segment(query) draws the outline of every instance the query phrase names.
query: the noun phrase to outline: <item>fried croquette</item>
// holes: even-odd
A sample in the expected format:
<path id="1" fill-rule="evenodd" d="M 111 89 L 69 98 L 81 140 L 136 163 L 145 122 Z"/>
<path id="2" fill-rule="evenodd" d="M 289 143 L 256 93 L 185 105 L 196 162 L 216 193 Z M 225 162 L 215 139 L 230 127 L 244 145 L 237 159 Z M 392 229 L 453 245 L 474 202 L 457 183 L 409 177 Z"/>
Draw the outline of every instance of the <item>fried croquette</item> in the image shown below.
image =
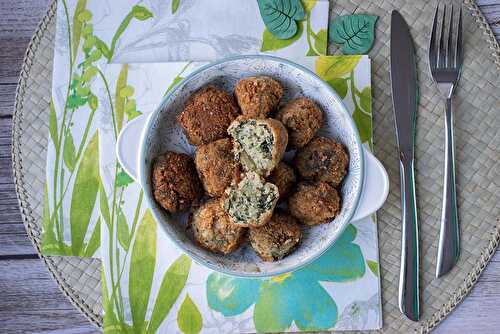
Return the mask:
<path id="1" fill-rule="evenodd" d="M 301 229 L 296 219 L 292 216 L 278 209 L 272 216 L 268 223 L 260 227 L 250 228 L 249 235 L 249 239 L 252 246 L 256 253 L 265 261 L 275 261 L 280 260 L 293 251 L 300 241 L 302 236 Z"/>
<path id="2" fill-rule="evenodd" d="M 222 138 L 227 137 L 227 129 L 230 124 L 239 114 L 238 108 L 233 98 L 228 93 L 213 86 L 209 85 L 192 95 L 186 103 L 184 109 L 176 118 L 182 127 L 189 143 L 196 146 L 208 143 Z"/>
<path id="3" fill-rule="evenodd" d="M 215 197 L 219 197 L 223 195 L 226 188 L 230 186 L 232 181 L 237 178 L 240 170 L 238 162 L 234 160 L 233 147 L 231 139 L 227 138 L 224 138 L 198 147 L 196 152 L 195 159 L 196 168 L 205 190 L 209 196 Z"/>
<path id="4" fill-rule="evenodd" d="M 254 172 L 250 172 L 245 174 L 243 178 L 238 184 L 234 184 L 226 190 L 226 197 L 224 203 L 224 209 L 229 215 L 232 223 L 242 227 L 259 226 L 266 224 L 270 219 L 279 196 L 278 188 L 274 184 L 268 183 L 260 176 Z"/>
<path id="5" fill-rule="evenodd" d="M 291 195 L 288 201 L 288 208 L 293 216 L 306 225 L 312 226 L 328 222 L 334 219 L 339 214 L 341 206 L 339 195 L 334 187 L 325 182 L 309 183 L 311 182 L 300 182 L 296 191 Z"/>
<path id="6" fill-rule="evenodd" d="M 288 135 L 286 130 L 282 123 L 273 119 L 243 119 L 239 118 L 234 121 L 227 130 L 234 140 L 234 145 L 233 149 L 236 160 L 240 162 L 246 171 L 253 171 L 265 177 L 268 176 L 281 159 L 286 149 L 288 141 Z"/>
<path id="7" fill-rule="evenodd" d="M 271 183 L 275 184 L 278 187 L 280 200 L 286 198 L 295 184 L 297 180 L 295 172 L 292 167 L 287 164 L 281 161 L 271 173 L 267 180 Z"/>
<path id="8" fill-rule="evenodd" d="M 245 235 L 245 228 L 235 225 L 231 223 L 228 214 L 224 211 L 222 199 L 211 199 L 205 203 L 195 211 L 191 218 L 190 223 L 193 233 L 194 238 L 199 245 L 211 251 L 224 254 L 228 254 L 234 251 L 240 246 L 244 239 Z"/>
<path id="9" fill-rule="evenodd" d="M 342 145 L 331 139 L 324 137 L 317 137 L 302 149 L 298 151 L 294 161 L 296 167 L 300 175 L 305 179 L 310 180 L 327 182 L 335 187 L 339 186 L 343 179 L 347 173 L 349 162 L 349 157 Z"/>
<path id="10" fill-rule="evenodd" d="M 276 109 L 283 95 L 283 89 L 280 83 L 271 77 L 265 76 L 259 76 L 257 77 L 248 77 L 240 80 L 235 87 L 235 95 L 243 115 L 253 118 L 266 118 L 272 111 Z"/>
<path id="11" fill-rule="evenodd" d="M 298 98 L 288 102 L 284 107 L 280 109 L 276 115 L 276 119 L 282 122 L 287 129 L 289 134 L 289 146 L 296 149 L 304 147 L 315 135 L 322 125 L 323 119 L 323 114 L 320 108 L 312 100 L 305 98 Z"/>
<path id="12" fill-rule="evenodd" d="M 152 182 L 154 198 L 165 210 L 171 213 L 181 212 L 187 210 L 192 204 L 197 202 L 203 196 L 203 190 L 194 165 L 192 158 L 185 154 L 169 151 L 164 154 L 156 158 L 152 167 Z"/>

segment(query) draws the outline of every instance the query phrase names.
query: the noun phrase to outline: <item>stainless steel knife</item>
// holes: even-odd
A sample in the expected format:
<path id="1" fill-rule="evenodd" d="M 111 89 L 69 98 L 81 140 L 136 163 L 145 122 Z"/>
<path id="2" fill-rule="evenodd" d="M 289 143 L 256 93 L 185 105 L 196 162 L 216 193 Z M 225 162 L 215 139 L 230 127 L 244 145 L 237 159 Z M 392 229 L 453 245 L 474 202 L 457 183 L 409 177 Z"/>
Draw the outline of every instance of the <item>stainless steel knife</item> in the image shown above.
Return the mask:
<path id="1" fill-rule="evenodd" d="M 402 313 L 411 320 L 418 321 L 420 316 L 419 307 L 419 260 L 418 229 L 416 203 L 414 171 L 414 146 L 418 93 L 415 52 L 409 29 L 407 23 L 398 11 L 394 10 L 391 17 L 390 54 L 391 70 L 390 68 L 393 106 L 400 164 L 401 195 L 402 211 L 402 233 L 400 279 L 399 284 L 399 306 Z"/>

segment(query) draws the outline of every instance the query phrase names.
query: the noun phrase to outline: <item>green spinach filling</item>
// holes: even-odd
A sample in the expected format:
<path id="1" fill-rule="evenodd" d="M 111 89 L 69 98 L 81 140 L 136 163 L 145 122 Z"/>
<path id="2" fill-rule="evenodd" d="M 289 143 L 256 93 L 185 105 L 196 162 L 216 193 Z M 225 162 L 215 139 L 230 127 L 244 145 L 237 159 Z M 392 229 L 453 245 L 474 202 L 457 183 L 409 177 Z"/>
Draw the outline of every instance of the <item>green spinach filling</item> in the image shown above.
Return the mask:
<path id="1" fill-rule="evenodd" d="M 255 120 L 243 121 L 236 127 L 232 129 L 230 133 L 237 142 L 238 144 L 236 148 L 236 157 L 247 170 L 258 171 L 269 171 L 272 167 L 272 151 L 274 142 L 274 138 L 269 128 L 264 124 L 258 124 Z"/>
<path id="2" fill-rule="evenodd" d="M 258 221 L 262 215 L 272 209 L 274 202 L 278 195 L 276 189 L 269 184 L 264 184 L 258 176 L 254 177 L 250 176 L 244 179 L 239 183 L 237 188 L 231 190 L 228 197 L 225 201 L 225 208 L 229 215 L 238 223 L 246 224 L 250 221 Z"/>

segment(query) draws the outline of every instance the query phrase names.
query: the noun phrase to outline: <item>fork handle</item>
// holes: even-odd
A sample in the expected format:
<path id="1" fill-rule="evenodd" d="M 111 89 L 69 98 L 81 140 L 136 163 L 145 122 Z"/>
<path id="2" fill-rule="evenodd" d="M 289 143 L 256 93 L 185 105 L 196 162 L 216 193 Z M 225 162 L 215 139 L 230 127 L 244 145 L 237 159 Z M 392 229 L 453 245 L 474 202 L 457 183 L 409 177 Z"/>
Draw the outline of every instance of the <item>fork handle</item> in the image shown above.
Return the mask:
<path id="1" fill-rule="evenodd" d="M 419 256 L 417 216 L 415 186 L 413 159 L 402 154 L 400 160 L 401 194 L 402 216 L 401 264 L 400 269 L 399 292 L 399 308 L 404 315 L 411 320 L 418 321 L 420 316 L 419 307 Z"/>
<path id="2" fill-rule="evenodd" d="M 440 277 L 450 271 L 457 262 L 460 254 L 460 245 L 456 194 L 455 171 L 454 146 L 453 131 L 453 122 L 452 101 L 449 97 L 446 101 L 445 120 L 445 160 L 444 175 L 443 194 L 442 211 L 436 272 L 436 278 Z"/>

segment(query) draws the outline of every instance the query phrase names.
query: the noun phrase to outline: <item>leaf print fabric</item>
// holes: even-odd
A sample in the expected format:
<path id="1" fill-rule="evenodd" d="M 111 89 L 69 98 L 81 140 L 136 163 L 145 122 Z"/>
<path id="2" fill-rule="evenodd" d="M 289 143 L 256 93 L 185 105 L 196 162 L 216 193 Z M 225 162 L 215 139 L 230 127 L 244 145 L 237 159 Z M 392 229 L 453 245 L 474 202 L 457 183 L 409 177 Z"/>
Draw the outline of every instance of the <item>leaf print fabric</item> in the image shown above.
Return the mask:
<path id="1" fill-rule="evenodd" d="M 194 263 L 176 249 L 159 228 L 156 232 L 156 249 L 143 246 L 143 252 L 137 253 L 144 262 L 154 253 L 154 270 L 145 317 L 141 307 L 135 312 L 137 321 L 127 314 L 127 303 L 131 303 L 130 283 L 140 287 L 141 282 L 133 280 L 129 258 L 138 239 L 139 230 L 132 218 L 139 206 L 141 220 L 147 210 L 144 203 L 138 206 L 140 186 L 117 173 L 114 177 L 115 162 L 114 149 L 108 145 L 101 145 L 101 174 L 110 176 L 103 178 L 103 184 L 109 199 L 115 183 L 126 184 L 123 193 L 118 195 L 127 224 L 129 237 L 120 237 L 120 213 L 113 226 L 101 225 L 103 238 L 103 266 L 108 287 L 115 286 L 116 296 L 105 318 L 124 328 L 134 328 L 134 323 L 141 327 L 148 326 L 148 331 L 167 332 L 235 333 L 261 331 L 289 331 L 354 328 L 375 329 L 381 326 L 379 278 L 374 272 L 378 272 L 378 251 L 376 243 L 376 224 L 369 218 L 353 223 L 337 243 L 314 263 L 296 272 L 267 279 L 243 279 L 218 274 Z M 137 109 L 147 113 L 152 112 L 165 93 L 204 63 L 178 63 L 136 64 L 109 64 L 104 73 L 111 91 L 116 92 L 118 86 L 132 88 L 129 98 L 135 100 Z M 319 74 L 342 96 L 348 110 L 352 112 L 356 109 L 355 101 L 359 108 L 366 108 L 370 101 L 359 97 L 370 90 L 370 62 L 367 56 L 320 56 L 301 58 L 300 63 Z M 112 126 L 103 127 L 102 136 L 108 141 L 115 141 Z M 372 297 L 376 304 L 375 308 L 362 306 Z M 102 103 L 107 113 L 112 113 L 111 105 Z M 120 239 L 130 239 L 129 251 Z M 143 267 L 144 277 L 149 277 L 148 271 Z M 125 304 L 122 318 L 121 311 L 121 302 Z M 360 132 L 365 131 L 362 124 L 358 124 Z M 363 144 L 370 147 L 371 138 Z M 125 113 L 123 124 L 127 123 L 128 117 Z M 123 74 L 125 67 L 127 72 L 126 81 Z M 291 305 L 287 308 L 277 307 L 280 305 Z M 182 142 L 179 150 L 185 150 Z M 147 294 L 148 288 L 141 287 Z M 125 268 L 121 277 L 121 268 Z"/>
<path id="2" fill-rule="evenodd" d="M 242 312 L 255 303 L 253 317 L 257 331 L 283 331 L 289 329 L 294 321 L 298 329 L 308 331 L 329 329 L 334 327 L 338 318 L 336 302 L 322 286 L 319 282 L 344 282 L 353 281 L 362 277 L 365 272 L 365 265 L 362 252 L 359 246 L 352 243 L 356 235 L 356 228 L 350 224 L 340 239 L 320 258 L 311 264 L 295 272 L 282 275 L 268 279 L 247 279 L 230 277 L 215 273 L 210 274 L 207 283 L 207 298 L 209 302 L 209 307 L 226 315 L 235 315 Z"/>
<path id="3" fill-rule="evenodd" d="M 106 58 L 111 58 L 114 49 L 113 45 L 109 47 L 95 35 L 93 16 L 86 0 L 71 1 L 61 0 L 58 7 L 56 38 L 57 43 L 54 56 L 54 78 L 52 86 L 52 97 L 49 116 L 49 139 L 47 155 L 47 193 L 45 204 L 46 218 L 43 225 L 42 244 L 42 254 L 49 255 L 93 256 L 99 248 L 100 223 L 98 194 L 101 181 L 99 169 L 99 132 L 96 122 L 96 116 L 99 105 L 96 89 L 104 78 L 98 66 L 105 62 Z M 145 7 L 133 6 L 129 16 L 129 21 L 133 18 L 144 21 L 153 16 Z M 117 42 L 121 34 L 127 29 L 128 23 L 121 25 L 119 31 L 113 41 Z"/>
<path id="4" fill-rule="evenodd" d="M 109 62 L 113 63 L 211 61 L 232 55 L 266 53 L 291 59 L 308 55 L 317 55 L 326 54 L 329 2 L 325 0 L 291 0 L 281 1 L 267 0 L 259 1 L 266 4 L 276 2 L 279 10 L 282 3 L 288 10 L 288 2 L 298 11 L 288 13 L 295 18 L 290 20 L 290 26 L 283 24 L 287 33 L 278 38 L 266 26 L 261 17 L 258 0 L 219 0 L 207 1 L 185 0 L 150 0 L 138 5 L 137 1 L 121 0 L 119 6 L 110 0 L 89 1 L 88 6 L 98 17 L 99 40 L 95 43 L 107 45 L 100 50 Z M 148 18 L 142 21 L 136 16 L 129 20 L 133 6 L 144 6 L 153 16 L 145 12 L 142 17 Z M 128 27 L 123 32 L 118 28 L 122 21 L 128 23 Z M 274 14 L 281 15 L 280 10 Z"/>
<path id="5" fill-rule="evenodd" d="M 60 0 L 58 5 L 52 100 L 49 116 L 47 178 L 43 216 L 43 252 L 52 255 L 102 256 L 103 323 L 105 333 L 232 333 L 279 330 L 288 331 L 324 329 L 375 329 L 381 327 L 381 319 L 376 225 L 371 217 L 354 223 L 334 248 L 308 267 L 293 273 L 262 280 L 245 280 L 219 275 L 193 262 L 172 245 L 152 217 L 141 188 L 116 161 L 114 144 L 122 128 L 135 117 L 152 112 L 164 95 L 203 63 L 195 60 L 210 60 L 234 54 L 263 52 L 292 59 L 315 71 L 335 89 L 355 119 L 365 146 L 371 147 L 371 110 L 370 63 L 367 57 L 326 57 L 328 13 L 328 2 L 321 0 L 303 0 L 304 20 L 298 21 L 296 34 L 288 40 L 277 40 L 266 28 L 261 19 L 257 2 L 244 0 L 217 0 L 217 6 L 191 0 L 150 0 L 138 3 L 128 0 L 117 3 L 110 0 Z M 216 24 L 199 24 L 199 20 L 225 13 L 226 8 L 242 14 Z M 285 310 L 275 307 L 280 302 L 292 305 Z M 156 63 L 153 62 L 183 60 L 178 62 Z"/>

